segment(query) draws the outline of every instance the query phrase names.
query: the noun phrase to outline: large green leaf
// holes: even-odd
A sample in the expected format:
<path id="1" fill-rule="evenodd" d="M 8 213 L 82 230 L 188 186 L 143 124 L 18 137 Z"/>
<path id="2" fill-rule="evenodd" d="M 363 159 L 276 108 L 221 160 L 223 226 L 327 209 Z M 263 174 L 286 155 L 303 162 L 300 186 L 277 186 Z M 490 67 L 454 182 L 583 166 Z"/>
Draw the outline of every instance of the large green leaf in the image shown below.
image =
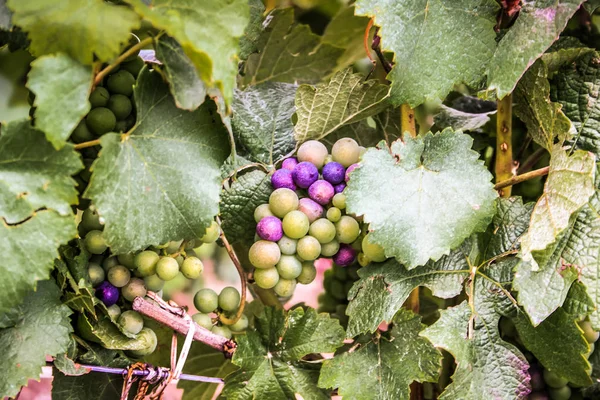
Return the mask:
<path id="1" fill-rule="evenodd" d="M 437 382 L 439 372 L 441 364 L 441 354 L 425 339 L 419 336 L 420 331 L 425 327 L 420 321 L 420 317 L 407 310 L 400 310 L 393 320 L 394 324 L 390 334 L 390 339 L 383 337 L 363 345 L 352 353 L 346 352 L 326 361 L 323 365 L 319 379 L 319 386 L 327 388 L 339 388 L 339 394 L 345 399 L 409 399 L 409 385 L 414 381 L 425 382 Z"/>
<path id="2" fill-rule="evenodd" d="M 294 126 L 291 118 L 296 111 L 294 103 L 297 86 L 293 84 L 270 82 L 256 86 L 248 87 L 244 91 L 236 90 L 232 106 L 233 110 L 232 126 L 235 139 L 241 153 L 250 160 L 268 165 L 272 165 L 280 161 L 294 150 L 296 143 L 294 139 Z"/>
<path id="3" fill-rule="evenodd" d="M 252 53 L 257 52 L 257 41 L 262 31 L 263 15 L 265 8 L 262 0 L 248 0 L 250 15 L 250 20 L 245 29 L 244 33 L 239 42 L 240 47 L 239 56 L 243 61 Z"/>
<path id="4" fill-rule="evenodd" d="M 236 83 L 237 67 L 238 38 L 242 35 L 249 20 L 249 9 L 247 0 L 182 0 L 175 2 L 168 0 L 127 0 L 139 14 L 151 22 L 156 28 L 163 29 L 180 43 L 187 55 L 196 67 L 201 79 L 210 87 L 216 87 L 223 93 L 226 103 L 230 103 Z"/>
<path id="5" fill-rule="evenodd" d="M 220 166 L 230 152 L 227 134 L 218 116 L 213 102 L 206 102 L 193 113 L 176 108 L 167 86 L 158 73 L 142 70 L 135 89 L 137 116 L 137 125 L 128 135 L 106 134 L 101 139 L 102 149 L 99 157 L 92 166 L 93 174 L 85 196 L 91 198 L 105 220 L 104 236 L 115 253 L 128 252 L 182 238 L 192 239 L 201 235 L 217 213 L 220 188 Z"/>
<path id="6" fill-rule="evenodd" d="M 379 113 L 385 109 L 388 105 L 386 98 L 389 90 L 389 86 L 381 84 L 374 80 L 364 82 L 364 77 L 360 74 L 353 74 L 350 68 L 335 74 L 328 83 L 324 83 L 313 87 L 309 85 L 301 85 L 298 89 L 296 96 L 296 103 L 298 120 L 295 126 L 295 137 L 300 142 L 312 139 L 319 140 L 343 126 Z"/>
<path id="7" fill-rule="evenodd" d="M 255 319 L 255 329 L 237 337 L 238 346 L 232 362 L 242 368 L 227 377 L 223 395 L 229 399 L 245 399 L 268 398 L 274 400 L 294 398 L 296 393 L 306 399 L 329 399 L 327 395 L 317 387 L 319 371 L 318 365 L 301 361 L 302 357 L 312 353 L 332 352 L 343 344 L 344 331 L 337 321 L 324 314 L 319 314 L 313 309 L 299 307 L 288 312 L 271 308 L 263 308 Z"/>
<path id="8" fill-rule="evenodd" d="M 85 400 L 89 399 L 102 400 L 112 400 L 119 399 L 121 395 L 124 380 L 122 376 L 117 374 L 113 374 L 92 372 L 81 376 L 67 376 L 57 369 L 53 368 L 52 395 L 52 400 Z"/>
<path id="9" fill-rule="evenodd" d="M 18 394 L 20 387 L 26 384 L 29 379 L 38 379 L 46 362 L 46 355 L 54 356 L 67 351 L 69 346 L 72 329 L 69 317 L 71 311 L 60 302 L 60 291 L 54 282 L 46 281 L 39 283 L 36 291 L 30 292 L 26 302 L 19 306 L 22 316 L 15 326 L 0 330 L 0 350 L 3 356 L 0 360 L 0 368 L 3 372 L 0 376 L 0 396 L 12 397 Z"/>
<path id="10" fill-rule="evenodd" d="M 26 31 L 31 42 L 30 51 L 36 56 L 61 52 L 65 53 L 84 64 L 92 64 L 95 56 L 101 61 L 108 61 L 117 56 L 126 42 L 130 39 L 130 32 L 141 25 L 138 16 L 127 7 L 114 5 L 101 0 L 90 0 L 86 1 L 72 0 L 8 0 L 8 7 L 14 11 L 12 22 Z"/>
<path id="11" fill-rule="evenodd" d="M 455 84 L 464 82 L 473 85 L 480 82 L 496 45 L 494 28 L 498 6 L 496 2 L 491 0 L 454 0 L 450 2 L 441 0 L 357 0 L 357 13 L 373 16 L 377 25 L 381 26 L 382 48 L 395 51 L 395 65 L 388 78 L 392 81 L 391 98 L 394 104 L 408 103 L 414 107 L 426 101 L 445 97 L 452 89 Z"/>
<path id="12" fill-rule="evenodd" d="M 382 245 L 387 256 L 396 258 L 410 269 L 423 265 L 430 259 L 436 260 L 458 246 L 473 233 L 485 230 L 495 211 L 494 201 L 497 196 L 491 183 L 491 175 L 475 151 L 471 150 L 472 139 L 467 135 L 447 129 L 436 134 L 428 133 L 413 139 L 406 133 L 404 141 L 396 140 L 389 149 L 370 149 L 363 155 L 360 168 L 354 171 L 346 189 L 348 212 L 364 217 L 364 221 L 370 224 L 372 242 Z"/>

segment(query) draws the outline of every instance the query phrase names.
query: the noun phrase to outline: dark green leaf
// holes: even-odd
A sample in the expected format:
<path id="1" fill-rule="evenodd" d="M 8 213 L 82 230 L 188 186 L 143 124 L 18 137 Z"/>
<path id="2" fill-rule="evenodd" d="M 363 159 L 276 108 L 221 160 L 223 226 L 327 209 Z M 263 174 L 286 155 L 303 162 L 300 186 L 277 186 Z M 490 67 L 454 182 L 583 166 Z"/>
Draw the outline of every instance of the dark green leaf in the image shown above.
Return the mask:
<path id="1" fill-rule="evenodd" d="M 91 399 L 100 400 L 114 400 L 120 398 L 124 379 L 121 375 L 93 372 L 80 376 L 67 376 L 55 368 L 53 368 L 52 397 L 53 400 L 87 400 Z"/>
<path id="2" fill-rule="evenodd" d="M 243 61 L 252 53 L 257 52 L 257 42 L 262 31 L 263 15 L 265 8 L 262 0 L 248 0 L 250 13 L 250 21 L 246 27 L 244 33 L 239 42 L 240 48 L 239 56 Z"/>

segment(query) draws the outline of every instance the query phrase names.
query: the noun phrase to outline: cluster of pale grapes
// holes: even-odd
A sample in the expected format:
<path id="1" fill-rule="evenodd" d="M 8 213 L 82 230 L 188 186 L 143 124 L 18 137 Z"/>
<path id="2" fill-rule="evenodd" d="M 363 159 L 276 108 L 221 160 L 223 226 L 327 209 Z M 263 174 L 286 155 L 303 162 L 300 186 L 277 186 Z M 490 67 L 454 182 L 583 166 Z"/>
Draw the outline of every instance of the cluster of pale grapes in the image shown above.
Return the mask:
<path id="1" fill-rule="evenodd" d="M 192 319 L 200 326 L 211 331 L 216 334 L 230 339 L 233 333 L 239 333 L 245 331 L 248 326 L 248 320 L 247 316 L 243 314 L 235 323 L 227 325 L 227 324 L 237 312 L 240 305 L 241 296 L 238 290 L 233 287 L 225 287 L 218 295 L 215 291 L 209 288 L 205 288 L 198 291 L 194 297 L 194 305 L 200 311 L 193 315 Z M 221 319 L 217 317 L 222 314 L 226 315 L 227 319 Z M 211 317 L 212 313 L 216 317 Z"/>

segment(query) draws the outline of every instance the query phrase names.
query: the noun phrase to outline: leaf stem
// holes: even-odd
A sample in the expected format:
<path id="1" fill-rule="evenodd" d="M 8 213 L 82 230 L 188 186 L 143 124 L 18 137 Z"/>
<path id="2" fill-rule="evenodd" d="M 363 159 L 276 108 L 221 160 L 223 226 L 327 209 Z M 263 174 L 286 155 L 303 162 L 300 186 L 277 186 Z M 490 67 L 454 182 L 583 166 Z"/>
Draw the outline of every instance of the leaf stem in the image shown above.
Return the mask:
<path id="1" fill-rule="evenodd" d="M 495 170 L 496 178 L 497 182 L 508 180 L 514 176 L 514 171 L 512 141 L 512 93 L 497 101 L 497 130 Z M 511 187 L 505 185 L 506 189 L 498 189 L 501 197 L 510 197 L 511 193 Z"/>
<path id="2" fill-rule="evenodd" d="M 74 145 L 74 149 L 77 150 L 78 150 L 91 147 L 98 145 L 100 145 L 100 139 L 95 139 L 95 140 L 84 142 L 77 144 Z"/>
<path id="3" fill-rule="evenodd" d="M 98 85 L 104 78 L 107 75 L 115 68 L 119 65 L 126 59 L 133 54 L 137 53 L 141 49 L 147 45 L 153 43 L 154 39 L 152 36 L 140 41 L 140 42 L 133 46 L 122 54 L 113 62 L 100 71 L 96 76 L 94 80 L 94 87 Z"/>
<path id="4" fill-rule="evenodd" d="M 517 172 L 522 173 L 527 172 L 531 170 L 534 166 L 544 155 L 547 151 L 544 147 L 540 147 L 525 160 L 522 165 Z"/>
<path id="5" fill-rule="evenodd" d="M 515 185 L 537 177 L 543 176 L 548 174 L 550 167 L 546 165 L 546 167 L 539 169 L 534 170 L 523 174 L 514 176 L 509 179 L 499 182 L 494 186 L 494 190 L 500 190 L 510 186 L 514 186 Z"/>
<path id="6" fill-rule="evenodd" d="M 408 132 L 413 138 L 417 136 L 416 129 L 415 117 L 415 113 L 413 109 L 407 104 L 402 104 L 400 108 L 401 118 L 401 132 L 403 133 Z"/>

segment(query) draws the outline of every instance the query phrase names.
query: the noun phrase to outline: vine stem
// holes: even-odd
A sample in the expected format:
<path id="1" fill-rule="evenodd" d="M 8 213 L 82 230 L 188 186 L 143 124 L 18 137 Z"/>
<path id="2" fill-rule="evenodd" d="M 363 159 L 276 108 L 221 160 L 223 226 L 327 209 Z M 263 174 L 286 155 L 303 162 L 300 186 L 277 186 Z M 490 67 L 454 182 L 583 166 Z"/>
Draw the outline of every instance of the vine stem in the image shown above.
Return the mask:
<path id="1" fill-rule="evenodd" d="M 496 180 L 498 182 L 508 180 L 515 175 L 514 171 L 512 141 L 512 93 L 497 101 L 497 131 L 495 168 Z M 501 197 L 510 197 L 511 193 L 511 185 L 498 189 Z"/>
<path id="2" fill-rule="evenodd" d="M 413 138 L 417 136 L 416 130 L 415 113 L 413 109 L 411 108 L 409 104 L 402 104 L 400 108 L 401 120 L 401 132 L 403 133 L 408 132 Z"/>
<path id="3" fill-rule="evenodd" d="M 514 176 L 509 179 L 499 182 L 494 186 L 494 190 L 500 190 L 526 181 L 534 178 L 546 175 L 549 173 L 550 167 L 546 165 L 546 167 L 539 169 L 534 170 L 523 174 Z"/>
<path id="4" fill-rule="evenodd" d="M 234 317 L 230 319 L 223 314 L 218 315 L 220 320 L 227 325 L 231 325 L 238 321 L 241 317 L 245 308 L 247 287 L 247 280 L 245 272 L 239 259 L 235 251 L 230 244 L 227 239 L 222 229 L 220 229 L 220 237 L 228 253 L 228 254 L 236 268 L 241 280 L 241 296 L 240 305 Z M 217 217 L 217 222 L 221 225 L 221 220 Z"/>
<path id="5" fill-rule="evenodd" d="M 73 148 L 76 150 L 78 150 L 91 147 L 98 145 L 100 145 L 100 139 L 95 139 L 95 140 L 84 142 L 77 144 L 75 144 Z"/>
<path id="6" fill-rule="evenodd" d="M 152 36 L 140 41 L 140 42 L 133 46 L 122 54 L 112 63 L 107 66 L 98 73 L 95 77 L 93 87 L 97 86 L 104 78 L 107 75 L 115 68 L 130 56 L 136 53 L 144 47 L 149 44 L 153 43 L 154 39 Z"/>

